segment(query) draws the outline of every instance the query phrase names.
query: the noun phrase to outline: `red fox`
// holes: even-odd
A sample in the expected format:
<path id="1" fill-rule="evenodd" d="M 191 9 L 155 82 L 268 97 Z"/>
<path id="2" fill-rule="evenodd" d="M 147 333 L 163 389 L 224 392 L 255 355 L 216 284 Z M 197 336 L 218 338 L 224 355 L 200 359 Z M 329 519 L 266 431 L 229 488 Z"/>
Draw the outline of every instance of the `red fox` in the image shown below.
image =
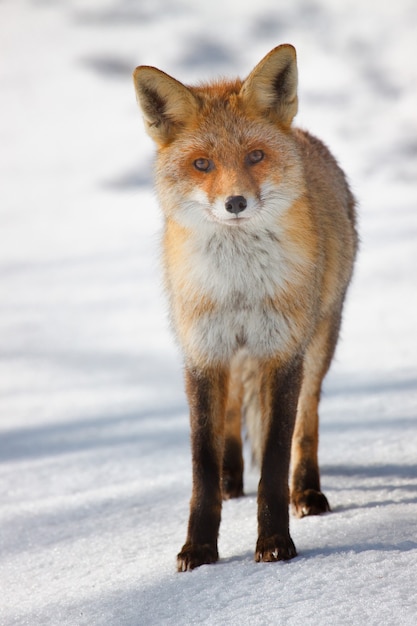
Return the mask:
<path id="1" fill-rule="evenodd" d="M 330 365 L 338 338 L 343 302 L 352 273 L 357 244 L 355 202 L 343 173 L 325 145 L 305 131 L 291 126 L 298 107 L 296 51 L 287 43 L 272 50 L 246 78 L 188 87 L 154 67 L 140 66 L 134 72 L 134 84 L 148 133 L 157 145 L 156 188 L 164 216 L 163 257 L 165 284 L 171 307 L 172 324 L 184 356 L 186 389 L 190 412 L 193 482 L 187 538 L 177 558 L 178 572 L 218 561 L 218 537 L 222 500 L 243 495 L 243 470 L 241 416 L 245 416 L 246 426 L 260 470 L 258 494 L 258 535 L 254 560 L 265 562 L 288 560 L 297 555 L 289 530 L 289 503 L 295 516 L 318 515 L 331 509 L 321 489 L 318 462 L 318 408 L 322 381 Z M 291 483 L 288 489 L 291 460 Z"/>

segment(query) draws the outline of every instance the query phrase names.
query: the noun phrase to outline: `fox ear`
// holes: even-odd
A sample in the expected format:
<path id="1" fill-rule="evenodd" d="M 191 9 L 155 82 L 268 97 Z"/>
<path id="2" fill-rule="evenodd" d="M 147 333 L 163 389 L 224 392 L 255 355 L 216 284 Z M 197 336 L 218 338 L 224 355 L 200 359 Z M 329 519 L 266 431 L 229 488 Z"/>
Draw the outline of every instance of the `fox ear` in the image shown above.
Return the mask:
<path id="1" fill-rule="evenodd" d="M 156 68 L 147 66 L 139 66 L 134 70 L 133 75 L 135 89 L 138 103 L 142 110 L 147 131 L 153 140 L 160 146 L 168 144 L 175 136 L 179 129 L 193 118 L 197 110 L 197 102 L 190 90 L 178 81 Z"/>
<path id="2" fill-rule="evenodd" d="M 297 86 L 297 75 L 296 52 L 292 45 L 285 44 L 275 48 L 266 56 L 258 64 L 243 83 L 240 93 L 242 99 L 248 109 L 256 111 L 264 115 L 266 114 L 286 127 L 290 126 L 293 118 L 296 114 L 298 109 Z"/>

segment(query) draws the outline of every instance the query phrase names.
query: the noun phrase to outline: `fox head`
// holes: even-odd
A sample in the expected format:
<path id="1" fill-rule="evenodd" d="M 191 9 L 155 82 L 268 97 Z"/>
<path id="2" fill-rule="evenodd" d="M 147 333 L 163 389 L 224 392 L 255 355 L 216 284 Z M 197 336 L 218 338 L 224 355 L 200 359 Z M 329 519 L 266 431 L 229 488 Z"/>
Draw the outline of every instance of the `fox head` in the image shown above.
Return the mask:
<path id="1" fill-rule="evenodd" d="M 147 131 L 158 147 L 156 179 L 161 203 L 165 213 L 186 224 L 204 219 L 229 225 L 241 225 L 256 217 L 263 219 L 281 207 L 288 206 L 294 199 L 294 182 L 298 177 L 299 162 L 291 137 L 291 124 L 298 108 L 296 52 L 293 46 L 286 44 L 273 49 L 254 69 L 245 80 L 221 81 L 194 87 L 187 86 L 154 67 L 140 66 L 135 69 L 133 76 L 138 103 L 142 110 Z"/>

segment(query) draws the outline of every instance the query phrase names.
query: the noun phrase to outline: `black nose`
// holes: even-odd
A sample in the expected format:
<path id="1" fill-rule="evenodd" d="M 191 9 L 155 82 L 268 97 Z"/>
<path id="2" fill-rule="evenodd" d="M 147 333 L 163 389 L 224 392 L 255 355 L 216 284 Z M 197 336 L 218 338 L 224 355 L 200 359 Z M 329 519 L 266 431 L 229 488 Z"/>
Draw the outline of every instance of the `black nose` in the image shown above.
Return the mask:
<path id="1" fill-rule="evenodd" d="M 225 203 L 225 207 L 227 211 L 236 215 L 245 210 L 247 206 L 247 202 L 244 196 L 231 196 L 227 198 Z"/>

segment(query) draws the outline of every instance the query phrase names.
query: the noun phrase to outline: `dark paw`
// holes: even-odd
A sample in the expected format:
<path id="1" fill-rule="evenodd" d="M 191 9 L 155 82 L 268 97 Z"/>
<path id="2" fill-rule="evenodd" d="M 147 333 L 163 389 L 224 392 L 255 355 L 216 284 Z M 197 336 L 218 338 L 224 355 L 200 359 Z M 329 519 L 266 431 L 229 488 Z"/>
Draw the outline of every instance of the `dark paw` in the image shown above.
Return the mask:
<path id="1" fill-rule="evenodd" d="M 256 545 L 255 560 L 257 562 L 272 562 L 289 560 L 297 556 L 296 548 L 290 536 L 275 535 L 267 538 L 259 538 Z"/>
<path id="2" fill-rule="evenodd" d="M 292 512 L 296 517 L 301 518 L 305 516 L 319 515 L 331 511 L 330 506 L 326 497 L 322 492 L 311 489 L 309 489 L 299 493 L 292 494 L 291 507 Z"/>
<path id="3" fill-rule="evenodd" d="M 232 498 L 238 498 L 243 496 L 243 481 L 241 472 L 237 472 L 233 474 L 228 472 L 224 472 L 222 479 L 222 496 L 225 501 Z"/>
<path id="4" fill-rule="evenodd" d="M 177 556 L 177 571 L 180 572 L 190 571 L 202 565 L 214 563 L 218 560 L 218 554 L 217 547 L 209 544 L 197 545 L 186 543 L 183 547 L 181 551 Z"/>

